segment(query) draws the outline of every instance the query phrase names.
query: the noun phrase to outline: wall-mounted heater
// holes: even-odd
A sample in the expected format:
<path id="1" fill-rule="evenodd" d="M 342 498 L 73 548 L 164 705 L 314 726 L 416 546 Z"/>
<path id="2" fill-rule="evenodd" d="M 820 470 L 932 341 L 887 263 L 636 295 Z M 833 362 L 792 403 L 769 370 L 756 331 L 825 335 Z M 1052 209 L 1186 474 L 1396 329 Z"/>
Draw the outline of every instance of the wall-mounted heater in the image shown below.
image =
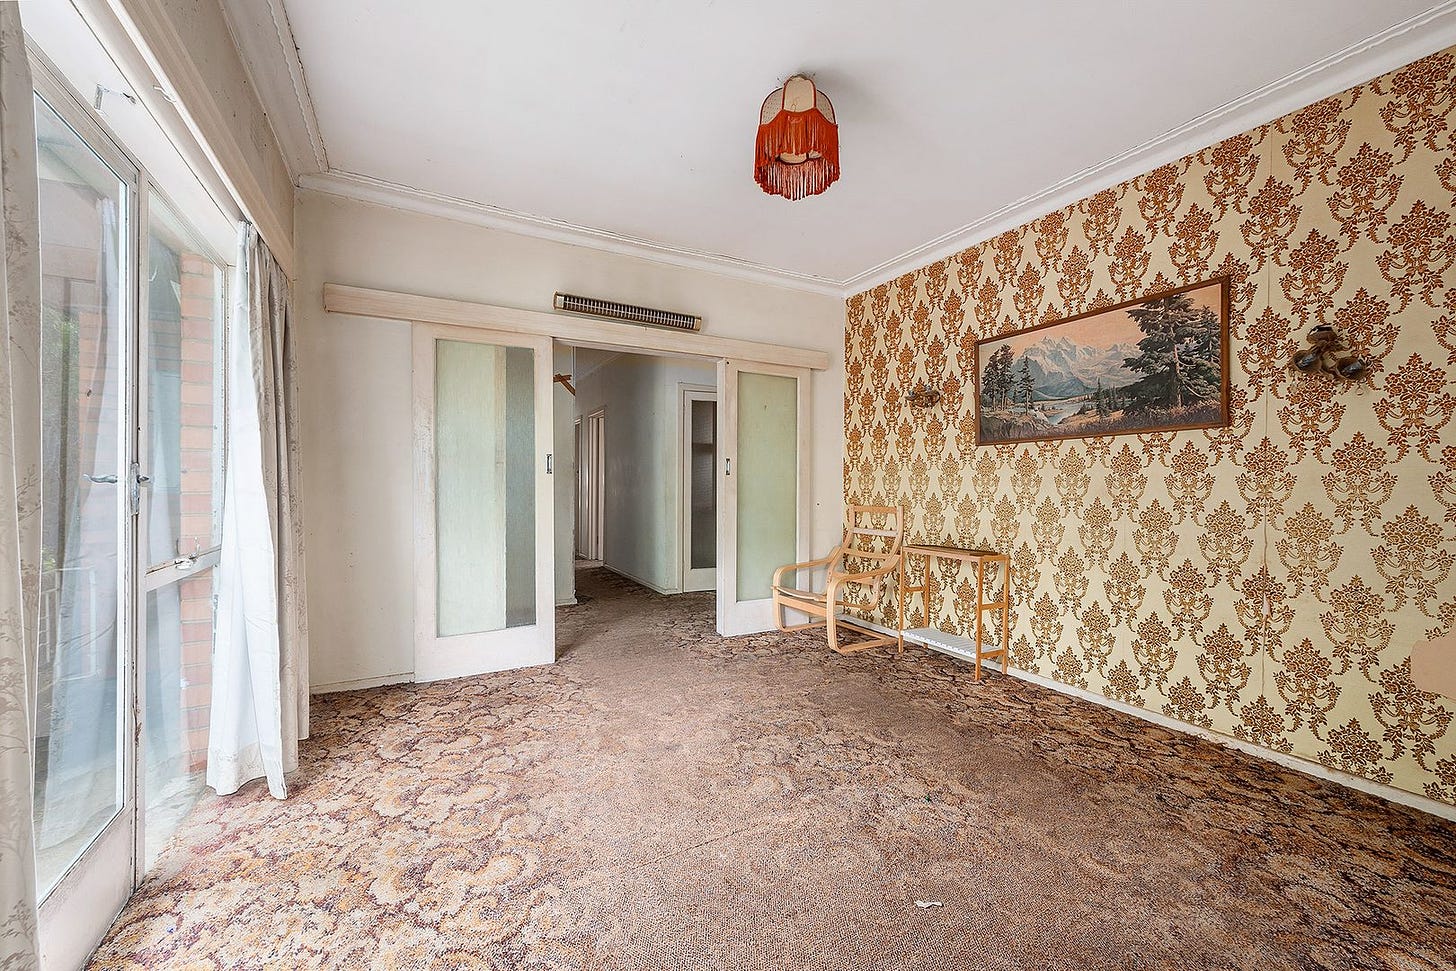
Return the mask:
<path id="1" fill-rule="evenodd" d="M 701 328 L 702 317 L 681 313 L 620 303 L 612 301 L 557 292 L 554 296 L 554 307 L 558 310 L 639 324 L 698 332 Z"/>

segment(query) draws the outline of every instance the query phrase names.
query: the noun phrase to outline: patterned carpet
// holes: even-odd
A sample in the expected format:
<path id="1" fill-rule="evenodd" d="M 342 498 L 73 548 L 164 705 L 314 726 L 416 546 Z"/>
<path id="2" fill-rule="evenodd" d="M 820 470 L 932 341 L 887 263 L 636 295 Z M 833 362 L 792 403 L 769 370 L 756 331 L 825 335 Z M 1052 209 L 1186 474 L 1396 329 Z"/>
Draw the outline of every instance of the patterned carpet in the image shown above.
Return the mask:
<path id="1" fill-rule="evenodd" d="M 809 635 L 721 639 L 713 633 L 710 595 L 661 597 L 596 571 L 579 578 L 591 602 L 560 612 L 563 660 L 547 669 L 320 697 L 291 800 L 274 802 L 260 785 L 202 803 L 92 960 L 92 968 L 1378 968 L 1456 967 L 1456 826 L 995 674 L 976 687 L 963 664 L 918 650 L 838 657 Z"/>

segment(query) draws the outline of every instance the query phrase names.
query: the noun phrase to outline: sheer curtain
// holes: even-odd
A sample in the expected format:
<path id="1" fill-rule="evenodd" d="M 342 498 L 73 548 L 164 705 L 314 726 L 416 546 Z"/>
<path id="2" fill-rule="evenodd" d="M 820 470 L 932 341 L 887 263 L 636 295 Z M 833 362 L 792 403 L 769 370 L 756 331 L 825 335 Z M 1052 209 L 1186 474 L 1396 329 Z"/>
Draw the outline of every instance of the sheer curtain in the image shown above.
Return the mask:
<path id="1" fill-rule="evenodd" d="M 40 570 L 40 288 L 37 171 L 32 87 L 18 3 L 0 3 L 0 197 L 0 252 L 4 265 L 0 309 L 3 363 L 0 367 L 0 967 L 26 969 L 38 966 L 32 792 L 36 652 L 38 648 L 37 593 Z"/>
<path id="2" fill-rule="evenodd" d="M 308 734 L 308 661 L 303 528 L 297 430 L 293 326 L 287 278 L 255 230 L 248 226 L 244 232 L 228 372 L 229 422 L 207 782 L 221 794 L 232 793 L 251 779 L 265 777 L 273 797 L 286 798 L 285 774 L 298 766 L 298 741 Z"/>

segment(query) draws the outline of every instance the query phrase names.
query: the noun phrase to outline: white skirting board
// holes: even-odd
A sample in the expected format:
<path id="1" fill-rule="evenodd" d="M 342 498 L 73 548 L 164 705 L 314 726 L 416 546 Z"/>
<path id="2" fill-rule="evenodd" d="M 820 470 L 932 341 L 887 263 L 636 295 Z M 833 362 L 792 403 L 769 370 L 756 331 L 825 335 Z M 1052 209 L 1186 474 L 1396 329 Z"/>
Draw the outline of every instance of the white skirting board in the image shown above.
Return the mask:
<path id="1" fill-rule="evenodd" d="M 1121 712 L 1162 727 L 1201 738 L 1324 780 L 1329 781 L 1449 820 L 1456 820 L 1456 807 L 1430 798 L 1335 769 L 1295 755 L 1276 752 L 1258 745 L 1202 728 L 1150 710 L 1127 704 L 1094 692 L 1012 667 L 1008 673 L 1014 677 L 1085 701 Z M 845 618 L 894 637 L 896 631 L 876 623 L 852 617 Z M 908 631 L 905 639 L 966 661 L 959 654 L 910 636 Z M 1001 664 L 997 660 L 984 660 L 981 665 L 1001 671 Z"/>
<path id="2" fill-rule="evenodd" d="M 680 590 L 665 588 L 613 566 L 603 563 L 602 568 L 623 578 L 631 581 L 661 595 L 674 595 L 681 592 Z"/>
<path id="3" fill-rule="evenodd" d="M 357 680 L 310 685 L 309 690 L 310 695 L 317 695 L 366 689 L 388 685 L 413 683 L 414 679 L 413 671 L 402 673 Z"/>

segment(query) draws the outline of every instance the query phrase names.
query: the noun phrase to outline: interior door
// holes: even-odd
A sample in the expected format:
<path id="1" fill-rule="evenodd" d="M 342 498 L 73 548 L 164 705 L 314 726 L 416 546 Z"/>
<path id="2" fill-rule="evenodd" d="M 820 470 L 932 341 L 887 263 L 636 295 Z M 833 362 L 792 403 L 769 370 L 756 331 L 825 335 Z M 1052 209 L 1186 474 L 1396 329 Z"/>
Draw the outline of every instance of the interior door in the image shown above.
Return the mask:
<path id="1" fill-rule="evenodd" d="M 809 514 L 809 370 L 726 360 L 719 363 L 719 387 L 723 394 L 718 412 L 719 488 L 717 604 L 719 633 L 726 636 L 759 632 L 774 628 L 770 582 L 777 567 L 808 558 Z"/>
<path id="2" fill-rule="evenodd" d="M 681 496 L 682 512 L 680 532 L 682 560 L 680 589 L 685 592 L 714 590 L 716 586 L 717 558 L 717 494 L 718 490 L 717 457 L 717 394 L 715 389 L 682 386 L 681 439 L 682 474 Z"/>
<path id="3" fill-rule="evenodd" d="M 35 733 L 34 807 L 42 948 L 47 968 L 79 967 L 126 901 L 133 887 L 135 830 L 134 585 L 132 568 L 137 486 L 135 300 L 132 247 L 137 216 L 138 172 L 58 89 L 35 97 L 41 229 L 43 454 L 40 496 L 43 531 Z"/>
<path id="4" fill-rule="evenodd" d="M 416 602 L 415 679 L 424 682 L 553 662 L 555 657 L 554 628 L 553 444 L 552 347 L 550 339 L 468 328 L 416 324 L 414 330 Z"/>

